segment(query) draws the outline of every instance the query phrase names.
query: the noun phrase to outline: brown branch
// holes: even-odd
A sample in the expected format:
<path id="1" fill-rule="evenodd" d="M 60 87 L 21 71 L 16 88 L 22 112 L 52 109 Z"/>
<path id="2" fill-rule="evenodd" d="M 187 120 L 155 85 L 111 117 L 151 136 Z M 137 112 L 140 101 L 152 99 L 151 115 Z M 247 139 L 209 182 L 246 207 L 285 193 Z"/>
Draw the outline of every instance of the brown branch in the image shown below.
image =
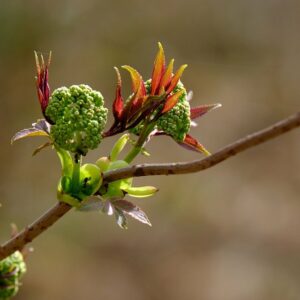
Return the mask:
<path id="1" fill-rule="evenodd" d="M 47 211 L 30 225 L 26 227 L 20 232 L 2 245 L 0 248 L 0 260 L 8 256 L 17 250 L 21 250 L 24 246 L 32 241 L 32 240 L 43 232 L 64 215 L 73 207 L 65 203 L 59 202 Z"/>
<path id="2" fill-rule="evenodd" d="M 207 169 L 241 152 L 287 132 L 299 126 L 300 126 L 300 112 L 297 113 L 262 130 L 249 135 L 221 149 L 212 155 L 204 159 L 187 162 L 152 164 L 142 164 L 111 171 L 104 173 L 104 181 L 108 182 L 124 178 L 144 176 L 155 175 L 173 175 L 197 172 Z"/>
<path id="3" fill-rule="evenodd" d="M 283 134 L 295 128 L 300 126 L 300 112 L 299 112 L 273 125 L 262 130 L 249 135 L 223 148 L 212 155 L 206 158 L 189 162 L 153 164 L 143 164 L 107 172 L 104 175 L 105 182 L 110 182 L 119 179 L 133 177 L 155 175 L 169 175 L 191 173 L 207 169 L 249 148 L 253 147 L 273 138 Z M 57 204 L 29 226 L 22 230 L 19 234 L 3 244 L 0 248 L 0 260 L 11 254 L 15 251 L 22 248 L 49 227 L 71 209 L 70 205 L 63 203 L 59 203 Z"/>

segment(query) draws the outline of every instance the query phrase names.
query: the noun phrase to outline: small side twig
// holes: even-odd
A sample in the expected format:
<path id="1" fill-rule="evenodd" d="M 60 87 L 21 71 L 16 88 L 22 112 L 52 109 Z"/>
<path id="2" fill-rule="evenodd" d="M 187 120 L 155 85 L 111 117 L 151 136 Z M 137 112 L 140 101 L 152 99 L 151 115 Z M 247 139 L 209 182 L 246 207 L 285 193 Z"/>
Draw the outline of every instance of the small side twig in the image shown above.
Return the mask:
<path id="1" fill-rule="evenodd" d="M 260 144 L 270 139 L 274 138 L 300 126 L 300 112 L 299 112 L 285 119 L 278 122 L 273 125 L 262 130 L 249 135 L 223 148 L 212 155 L 206 158 L 189 162 L 154 164 L 143 164 L 107 172 L 104 175 L 104 181 L 108 183 L 115 180 L 132 177 L 155 175 L 168 175 L 192 173 L 207 169 L 245 150 Z M 3 244 L 0 248 L 0 260 L 10 255 L 15 251 L 23 248 L 26 244 L 30 242 L 36 237 L 43 232 L 70 210 L 72 208 L 68 204 L 62 203 L 58 203 L 51 208 L 43 215 L 15 236 Z"/>

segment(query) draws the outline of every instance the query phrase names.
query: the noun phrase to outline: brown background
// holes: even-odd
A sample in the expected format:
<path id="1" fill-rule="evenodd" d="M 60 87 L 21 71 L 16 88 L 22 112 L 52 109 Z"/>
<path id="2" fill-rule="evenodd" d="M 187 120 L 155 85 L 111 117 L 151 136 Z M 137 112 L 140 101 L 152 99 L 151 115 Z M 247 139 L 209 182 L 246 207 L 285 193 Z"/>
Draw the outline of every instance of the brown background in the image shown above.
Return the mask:
<path id="1" fill-rule="evenodd" d="M 11 221 L 21 228 L 32 221 L 55 202 L 55 190 L 60 172 L 58 161 L 53 151 L 47 150 L 32 159 L 31 154 L 34 148 L 43 142 L 43 138 L 21 141 L 10 147 L 10 138 L 15 132 L 41 117 L 34 84 L 35 73 L 33 51 L 53 52 L 50 78 L 51 88 L 78 83 L 86 83 L 102 92 L 110 108 L 114 96 L 115 78 L 113 66 L 127 64 L 137 68 L 146 78 L 150 75 L 158 40 L 163 42 L 168 59 L 175 57 L 176 66 L 185 63 L 190 64 L 183 77 L 186 87 L 194 91 L 193 104 L 222 102 L 223 107 L 204 117 L 192 132 L 212 152 L 246 134 L 266 126 L 299 110 L 300 88 L 300 1 L 261 0 L 233 1 L 224 0 L 110 1 L 66 1 L 2 0 L 0 4 L 0 27 L 1 179 L 0 240 L 4 241 L 9 235 Z M 157 177 L 138 179 L 136 183 L 156 185 L 161 191 L 152 198 L 134 201 L 146 210 L 153 224 L 152 229 L 130 220 L 129 230 L 123 231 L 116 226 L 113 219 L 97 213 L 84 214 L 71 212 L 33 243 L 35 251 L 28 259 L 28 271 L 17 299 L 43 300 L 64 299 L 158 300 L 162 299 L 251 300 L 300 299 L 300 198 L 300 152 L 299 129 L 244 153 L 202 173 L 175 177 Z M 191 160 L 201 156 L 184 150 L 167 138 L 159 137 L 147 147 L 153 156 L 138 161 L 154 162 Z M 91 152 L 87 158 L 90 162 L 108 153 L 114 139 L 104 140 L 99 150 Z M 123 72 L 125 91 L 129 90 L 128 76 Z"/>

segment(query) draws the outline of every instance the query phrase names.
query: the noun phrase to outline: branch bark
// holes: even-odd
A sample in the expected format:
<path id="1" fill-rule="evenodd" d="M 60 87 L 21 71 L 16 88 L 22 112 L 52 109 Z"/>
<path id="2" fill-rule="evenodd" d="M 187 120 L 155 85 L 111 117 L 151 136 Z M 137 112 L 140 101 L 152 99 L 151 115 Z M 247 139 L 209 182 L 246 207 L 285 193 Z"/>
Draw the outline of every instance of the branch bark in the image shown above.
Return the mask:
<path id="1" fill-rule="evenodd" d="M 209 156 L 203 159 L 186 162 L 171 163 L 151 164 L 141 164 L 111 171 L 105 173 L 103 178 L 105 182 L 110 182 L 119 179 L 144 176 L 157 175 L 174 175 L 198 172 L 204 170 L 213 166 L 241 152 L 285 133 L 299 126 L 300 126 L 300 112 L 298 112 L 285 119 L 282 120 L 264 129 L 248 135 L 228 145 Z"/>
<path id="2" fill-rule="evenodd" d="M 297 113 L 262 130 L 249 135 L 223 148 L 206 158 L 189 162 L 153 164 L 142 164 L 116 170 L 110 171 L 104 174 L 104 181 L 108 183 L 109 182 L 124 178 L 155 175 L 168 175 L 183 174 L 197 172 L 204 170 L 213 166 L 241 152 L 285 133 L 295 128 L 300 126 L 300 112 Z M 8 256 L 17 250 L 21 250 L 24 246 L 32 241 L 36 237 L 47 229 L 69 211 L 72 207 L 64 203 L 58 203 L 30 225 L 25 228 L 18 234 L 3 244 L 0 248 L 0 260 Z"/>
<path id="3" fill-rule="evenodd" d="M 20 232 L 9 240 L 4 243 L 0 248 L 0 260 L 1 260 L 18 250 L 22 250 L 26 244 L 30 243 L 33 239 L 39 235 L 47 229 L 69 211 L 72 207 L 67 204 L 62 202 L 58 202 L 30 225 L 26 227 Z"/>

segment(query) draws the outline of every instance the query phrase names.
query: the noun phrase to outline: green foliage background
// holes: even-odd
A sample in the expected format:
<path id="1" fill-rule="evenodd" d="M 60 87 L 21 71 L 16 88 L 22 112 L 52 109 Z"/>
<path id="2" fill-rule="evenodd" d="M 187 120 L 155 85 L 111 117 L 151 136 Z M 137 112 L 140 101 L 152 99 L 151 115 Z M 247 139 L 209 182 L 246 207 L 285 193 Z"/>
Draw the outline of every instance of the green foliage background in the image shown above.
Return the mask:
<path id="1" fill-rule="evenodd" d="M 52 89 L 65 85 L 85 83 L 101 91 L 109 108 L 113 100 L 116 78 L 112 66 L 128 64 L 138 69 L 145 78 L 150 75 L 158 40 L 163 43 L 168 59 L 175 57 L 176 66 L 185 63 L 190 64 L 183 77 L 186 87 L 194 91 L 193 104 L 221 102 L 224 106 L 204 117 L 192 132 L 212 153 L 223 145 L 299 110 L 300 88 L 300 50 L 299 27 L 300 3 L 293 0 L 230 0 L 102 1 L 90 0 L 8 1 L 2 0 L 0 4 L 0 74 L 1 176 L 0 241 L 9 237 L 9 224 L 15 221 L 20 228 L 32 221 L 55 202 L 55 192 L 59 174 L 59 163 L 53 151 L 47 150 L 32 158 L 31 153 L 43 140 L 25 140 L 10 147 L 10 138 L 18 130 L 27 126 L 41 116 L 34 84 L 35 71 L 33 50 L 53 51 L 50 79 Z M 138 179 L 136 183 L 156 185 L 161 190 L 154 198 L 134 201 L 146 210 L 154 226 L 149 228 L 132 221 L 127 231 L 120 230 L 111 218 L 96 214 L 70 213 L 34 242 L 35 251 L 28 259 L 28 272 L 23 280 L 24 284 L 16 299 L 76 299 L 145 300 L 174 299 L 239 300 L 262 299 L 267 300 L 300 299 L 300 218 L 299 131 L 295 131 L 240 155 L 202 173 L 175 177 L 158 177 Z M 146 162 L 160 162 L 197 159 L 199 155 L 186 151 L 167 138 L 157 137 L 147 149 L 153 154 Z M 89 153 L 88 160 L 93 161 L 108 153 L 114 139 L 105 139 L 100 150 Z M 124 84 L 129 92 L 129 76 L 124 74 Z"/>

